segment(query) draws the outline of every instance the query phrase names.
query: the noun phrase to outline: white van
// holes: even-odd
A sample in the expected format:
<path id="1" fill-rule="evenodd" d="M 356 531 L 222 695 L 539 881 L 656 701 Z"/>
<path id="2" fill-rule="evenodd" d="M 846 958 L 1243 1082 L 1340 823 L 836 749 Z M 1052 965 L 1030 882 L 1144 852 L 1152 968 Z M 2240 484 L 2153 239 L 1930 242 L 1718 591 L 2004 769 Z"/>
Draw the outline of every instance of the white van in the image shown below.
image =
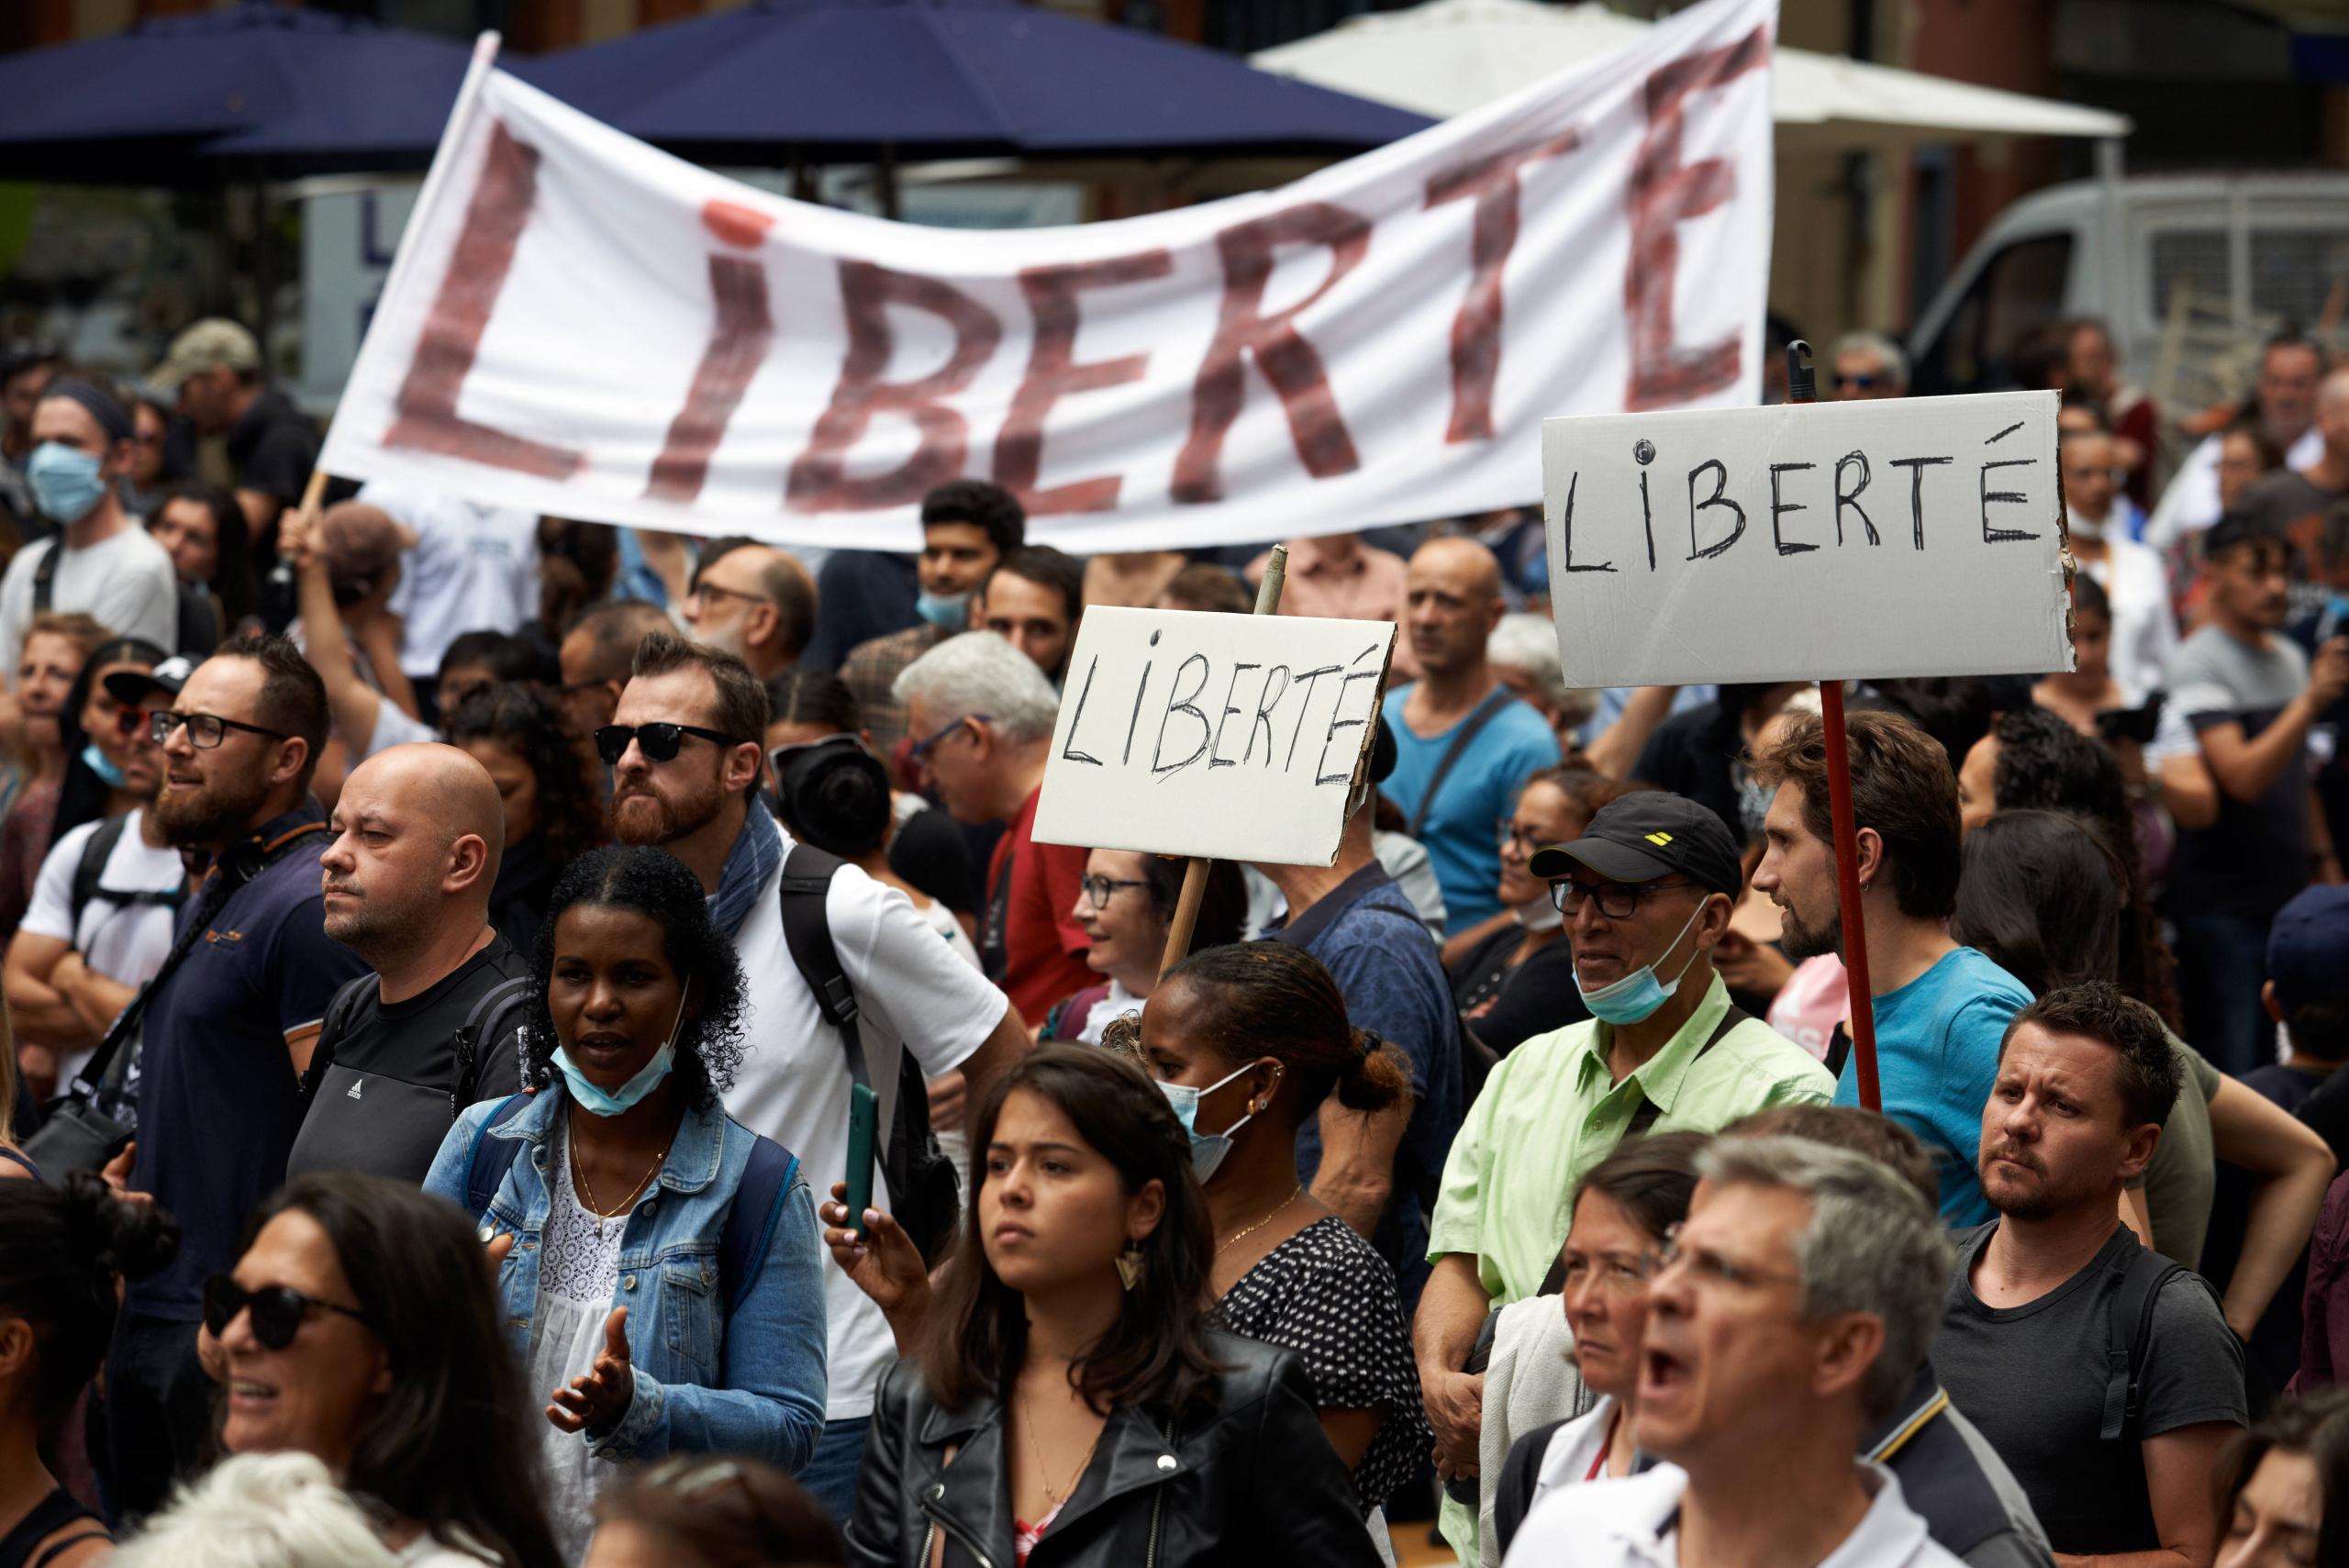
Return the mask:
<path id="1" fill-rule="evenodd" d="M 2015 385 L 2014 357 L 2040 328 L 2065 317 L 2093 315 L 2108 322 L 2121 349 L 2127 380 L 2149 388 L 2156 381 L 2165 323 L 2184 284 L 2197 302 L 2198 343 L 2207 344 L 2214 319 L 2246 339 L 2284 320 L 2310 328 L 2335 284 L 2349 281 L 2349 173 L 2165 175 L 2084 181 L 2053 186 L 2016 201 L 1995 220 L 1920 317 L 1909 338 L 1914 391 L 1965 394 Z"/>

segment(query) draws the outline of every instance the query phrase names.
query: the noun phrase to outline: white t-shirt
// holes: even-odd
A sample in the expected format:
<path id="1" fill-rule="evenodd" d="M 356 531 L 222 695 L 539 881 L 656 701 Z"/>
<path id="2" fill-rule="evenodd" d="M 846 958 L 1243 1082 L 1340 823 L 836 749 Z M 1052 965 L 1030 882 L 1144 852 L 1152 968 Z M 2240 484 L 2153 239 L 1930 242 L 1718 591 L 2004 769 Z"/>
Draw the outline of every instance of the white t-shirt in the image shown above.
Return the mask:
<path id="1" fill-rule="evenodd" d="M 2224 440 L 2221 433 L 2208 437 L 2190 452 L 2168 484 L 2146 522 L 2141 537 L 2145 544 L 2165 551 L 2185 536 L 2199 534 L 2218 520 L 2221 509 L 2217 462 Z M 2324 451 L 2321 429 L 2312 425 L 2286 452 L 2286 465 L 2295 472 L 2305 472 L 2321 460 Z"/>
<path id="2" fill-rule="evenodd" d="M 121 836 L 105 863 L 96 891 L 74 920 L 72 909 L 72 884 L 86 845 L 103 825 L 103 820 L 76 827 L 53 843 L 38 873 L 34 894 L 18 929 L 25 933 L 64 940 L 95 971 L 127 985 L 139 986 L 159 971 L 173 939 L 175 912 L 167 906 L 122 902 L 106 897 L 106 891 L 169 893 L 184 886 L 186 870 L 176 849 L 148 847 L 141 836 L 141 813 L 135 809 L 127 816 Z M 61 1083 L 78 1071 L 90 1053 L 82 1051 L 61 1062 Z"/>
<path id="3" fill-rule="evenodd" d="M 135 523 L 87 550 L 69 550 L 60 562 L 51 585 L 50 611 L 86 613 L 117 636 L 138 636 L 167 650 L 178 645 L 178 582 L 169 554 Z M 0 583 L 0 666 L 12 683 L 26 631 L 34 617 L 34 579 L 40 562 L 61 541 L 50 540 L 25 547 L 10 561 Z"/>
<path id="4" fill-rule="evenodd" d="M 450 644 L 464 633 L 482 629 L 511 634 L 537 613 L 539 590 L 536 515 L 516 508 L 484 506 L 453 497 L 372 482 L 362 488 L 356 499 L 382 508 L 415 533 L 418 543 L 403 556 L 401 579 L 386 606 L 403 618 L 401 668 L 413 678 L 433 678 Z"/>
<path id="5" fill-rule="evenodd" d="M 1504 1561 L 1505 1568 L 1538 1563 L 1546 1568 L 1675 1568 L 1680 1560 L 1676 1521 L 1689 1478 L 1675 1465 L 1663 1462 L 1642 1473 L 1587 1485 L 1567 1486 L 1549 1492 L 1528 1514 Z M 1883 1466 L 1860 1462 L 1860 1482 L 1872 1499 L 1857 1528 L 1820 1563 L 1818 1568 L 1962 1568 L 1961 1561 L 1931 1540 L 1924 1519 L 1906 1504 L 1896 1478 Z"/>
<path id="6" fill-rule="evenodd" d="M 2169 577 L 2159 552 L 2145 545 L 2116 536 L 2107 539 L 2108 558 L 2101 562 L 2081 561 L 2081 565 L 2107 594 L 2110 608 L 2111 631 L 2109 660 L 2111 675 L 2133 702 L 2165 686 L 2166 667 L 2178 641 L 2171 604 Z"/>
<path id="7" fill-rule="evenodd" d="M 852 865 L 843 865 L 833 876 L 825 908 L 837 953 L 859 1003 L 862 1031 L 875 1083 L 896 1081 L 896 1051 L 910 1049 L 925 1077 L 956 1069 L 987 1040 L 1009 1006 L 1003 994 L 961 957 L 900 892 L 881 884 Z M 744 1060 L 724 1101 L 729 1116 L 795 1153 L 820 1202 L 847 1173 L 850 1077 L 838 1032 L 824 1022 L 785 940 L 781 917 L 778 866 L 756 897 L 735 940 L 751 1002 Z M 879 1373 L 895 1352 L 885 1316 L 843 1273 L 826 1263 L 830 1420 L 869 1415 Z"/>

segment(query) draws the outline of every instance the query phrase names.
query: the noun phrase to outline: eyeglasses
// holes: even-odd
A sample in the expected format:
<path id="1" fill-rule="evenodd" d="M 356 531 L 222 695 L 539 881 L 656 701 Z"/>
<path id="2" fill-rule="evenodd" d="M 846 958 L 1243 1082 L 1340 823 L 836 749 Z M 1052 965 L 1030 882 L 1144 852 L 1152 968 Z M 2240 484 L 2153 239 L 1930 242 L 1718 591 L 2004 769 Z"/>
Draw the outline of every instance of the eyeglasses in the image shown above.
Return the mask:
<path id="1" fill-rule="evenodd" d="M 918 764 L 925 762 L 930 755 L 941 743 L 968 724 L 991 722 L 992 715 L 985 713 L 974 713 L 959 717 L 924 740 L 914 744 L 910 750 L 910 758 Z"/>
<path id="2" fill-rule="evenodd" d="M 1640 884 L 1611 884 L 1596 887 L 1566 878 L 1551 884 L 1551 897 L 1554 907 L 1570 917 L 1578 915 L 1586 902 L 1595 900 L 1601 917 L 1610 919 L 1625 919 L 1633 917 L 1642 899 L 1661 892 L 1696 886 L 1692 882 L 1679 881 Z"/>
<path id="3" fill-rule="evenodd" d="M 1840 387 L 1849 387 L 1860 390 L 1868 390 L 1876 386 L 1882 378 L 1876 374 L 1867 373 L 1837 373 L 1834 383 Z"/>
<path id="4" fill-rule="evenodd" d="M 715 584 L 702 583 L 693 586 L 685 596 L 688 603 L 696 599 L 733 598 L 749 602 L 773 605 L 774 601 L 767 595 L 734 590 Z"/>
<path id="5" fill-rule="evenodd" d="M 222 744 L 226 731 L 230 729 L 262 735 L 279 740 L 286 740 L 292 738 L 277 730 L 210 714 L 161 710 L 150 714 L 149 738 L 159 746 L 167 744 L 173 731 L 183 725 L 186 727 L 191 745 L 199 750 L 216 749 Z"/>
<path id="6" fill-rule="evenodd" d="M 250 1326 L 256 1339 L 269 1350 L 282 1350 L 290 1344 L 312 1307 L 340 1313 L 366 1324 L 368 1318 L 361 1309 L 317 1298 L 286 1285 L 269 1285 L 248 1291 L 227 1274 L 212 1274 L 203 1286 L 203 1320 L 214 1336 L 221 1336 L 239 1314 L 250 1312 Z"/>
<path id="7" fill-rule="evenodd" d="M 675 759 L 680 750 L 683 737 L 690 735 L 727 748 L 740 744 L 734 737 L 707 728 L 674 723 L 659 722 L 637 726 L 607 725 L 594 731 L 597 754 L 607 765 L 617 765 L 633 740 L 648 762 L 663 763 Z"/>
<path id="8" fill-rule="evenodd" d="M 1684 1248 L 1679 1239 L 1682 1227 L 1676 1224 L 1667 1231 L 1665 1242 L 1658 1252 L 1651 1278 L 1658 1278 L 1672 1269 L 1685 1263 L 1700 1284 L 1709 1286 L 1719 1284 L 1740 1288 L 1753 1288 L 1771 1284 L 1801 1284 L 1800 1275 L 1788 1272 L 1765 1270 L 1736 1262 L 1709 1250 Z"/>
<path id="9" fill-rule="evenodd" d="M 1140 888 L 1148 886 L 1147 881 L 1141 879 L 1115 879 L 1100 875 L 1089 875 L 1082 879 L 1081 884 L 1091 906 L 1097 911 L 1106 910 L 1116 889 L 1127 887 Z"/>

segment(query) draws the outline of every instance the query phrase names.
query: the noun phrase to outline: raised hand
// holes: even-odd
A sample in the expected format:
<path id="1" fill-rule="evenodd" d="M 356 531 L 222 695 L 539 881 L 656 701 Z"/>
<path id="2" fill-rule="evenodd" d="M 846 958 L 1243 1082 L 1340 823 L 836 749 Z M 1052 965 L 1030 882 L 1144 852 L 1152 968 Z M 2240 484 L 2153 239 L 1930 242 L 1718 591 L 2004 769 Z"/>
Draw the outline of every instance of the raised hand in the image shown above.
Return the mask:
<path id="1" fill-rule="evenodd" d="M 624 1334 L 628 1307 L 614 1307 L 605 1323 L 605 1349 L 597 1357 L 589 1373 L 573 1379 L 569 1387 L 554 1389 L 545 1417 L 559 1429 L 571 1434 L 589 1428 L 605 1431 L 618 1425 L 633 1399 L 633 1382 L 629 1350 Z"/>
<path id="2" fill-rule="evenodd" d="M 845 1205 L 846 1183 L 834 1183 L 831 1201 L 819 1206 L 819 1215 L 828 1226 L 824 1239 L 840 1268 L 884 1311 L 901 1352 L 908 1351 L 927 1318 L 931 1296 L 930 1280 L 918 1249 L 892 1217 L 875 1208 L 865 1209 L 860 1237 L 847 1229 L 852 1220 Z"/>

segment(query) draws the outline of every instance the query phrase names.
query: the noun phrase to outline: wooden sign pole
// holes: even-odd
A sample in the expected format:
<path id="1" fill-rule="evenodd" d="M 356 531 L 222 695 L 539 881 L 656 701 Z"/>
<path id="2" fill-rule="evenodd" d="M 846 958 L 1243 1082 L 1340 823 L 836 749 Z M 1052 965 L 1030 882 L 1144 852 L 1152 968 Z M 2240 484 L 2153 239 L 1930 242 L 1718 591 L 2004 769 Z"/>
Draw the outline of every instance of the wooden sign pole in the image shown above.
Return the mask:
<path id="1" fill-rule="evenodd" d="M 1163 956 L 1161 974 L 1171 969 L 1188 953 L 1211 860 L 1196 857 L 1189 859 Z M 1285 583 L 1286 550 L 1285 545 L 1274 545 L 1260 584 L 1253 613 L 1259 616 L 1275 615 Z"/>
<path id="2" fill-rule="evenodd" d="M 1876 1056 L 1851 781 L 1848 736 L 1842 680 L 1819 682 L 1843 956 L 1847 972 L 1856 1095 L 1860 1104 L 1870 1111 L 1882 1111 Z M 1815 403 L 1815 373 L 1808 361 L 1811 351 L 1809 343 L 1797 339 L 1786 349 L 1790 403 Z"/>

